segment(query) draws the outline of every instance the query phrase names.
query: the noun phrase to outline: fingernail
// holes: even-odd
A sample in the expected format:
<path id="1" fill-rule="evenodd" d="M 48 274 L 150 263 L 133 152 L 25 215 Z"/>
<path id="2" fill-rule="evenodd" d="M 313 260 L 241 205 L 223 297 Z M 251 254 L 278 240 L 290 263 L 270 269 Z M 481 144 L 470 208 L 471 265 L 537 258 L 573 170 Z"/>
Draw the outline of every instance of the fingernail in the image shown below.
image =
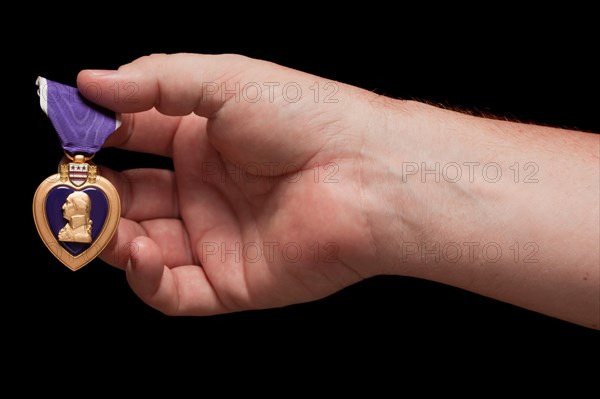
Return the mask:
<path id="1" fill-rule="evenodd" d="M 118 71 L 114 70 L 86 70 L 89 72 L 93 75 L 96 76 L 104 76 L 112 74 Z"/>

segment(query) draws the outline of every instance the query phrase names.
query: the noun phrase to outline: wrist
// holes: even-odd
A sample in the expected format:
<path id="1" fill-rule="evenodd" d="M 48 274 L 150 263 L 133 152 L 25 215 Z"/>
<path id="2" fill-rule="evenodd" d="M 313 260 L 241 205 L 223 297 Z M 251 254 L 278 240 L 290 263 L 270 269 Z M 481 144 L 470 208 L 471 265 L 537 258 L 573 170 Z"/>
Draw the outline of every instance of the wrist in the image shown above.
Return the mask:
<path id="1" fill-rule="evenodd" d="M 448 251 L 448 259 L 452 260 L 453 247 L 448 247 L 447 243 L 458 238 L 454 232 L 459 231 L 461 241 L 470 242 L 471 232 L 465 231 L 471 228 L 475 229 L 476 220 L 467 221 L 482 204 L 481 197 L 487 195 L 486 189 L 468 177 L 469 168 L 473 168 L 473 154 L 477 154 L 470 132 L 461 129 L 463 118 L 476 118 L 412 101 L 396 101 L 388 105 L 385 110 L 386 130 L 376 136 L 370 153 L 374 154 L 365 178 L 369 200 L 369 217 L 380 273 L 428 277 L 445 261 L 442 252 Z"/>
<path id="2" fill-rule="evenodd" d="M 425 239 L 424 235 L 428 229 L 425 225 L 427 218 L 423 215 L 425 207 L 421 192 L 411 179 L 407 181 L 402 169 L 419 153 L 431 134 L 433 127 L 427 125 L 430 121 L 423 116 L 428 112 L 419 102 L 381 98 L 377 111 L 377 119 L 382 121 L 380 128 L 369 130 L 363 152 L 362 184 L 366 218 L 369 222 L 375 269 L 374 274 L 391 274 L 412 275 L 411 266 L 402 261 L 402 243 Z"/>

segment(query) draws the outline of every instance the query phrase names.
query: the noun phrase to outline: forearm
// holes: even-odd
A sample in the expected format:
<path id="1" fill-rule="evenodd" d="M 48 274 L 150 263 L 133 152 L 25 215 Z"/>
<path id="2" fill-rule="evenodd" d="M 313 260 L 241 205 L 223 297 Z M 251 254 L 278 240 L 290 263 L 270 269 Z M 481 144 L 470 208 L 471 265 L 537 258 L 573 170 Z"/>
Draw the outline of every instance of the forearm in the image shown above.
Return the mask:
<path id="1" fill-rule="evenodd" d="M 598 135 L 475 117 L 412 102 L 404 102 L 391 125 L 396 131 L 385 145 L 395 150 L 385 166 L 392 171 L 389 186 L 382 198 L 395 206 L 397 213 L 381 235 L 379 253 L 385 253 L 387 272 L 415 276 L 449 284 L 590 327 L 599 328 L 600 308 L 599 254 L 600 230 L 599 211 L 600 175 Z"/>

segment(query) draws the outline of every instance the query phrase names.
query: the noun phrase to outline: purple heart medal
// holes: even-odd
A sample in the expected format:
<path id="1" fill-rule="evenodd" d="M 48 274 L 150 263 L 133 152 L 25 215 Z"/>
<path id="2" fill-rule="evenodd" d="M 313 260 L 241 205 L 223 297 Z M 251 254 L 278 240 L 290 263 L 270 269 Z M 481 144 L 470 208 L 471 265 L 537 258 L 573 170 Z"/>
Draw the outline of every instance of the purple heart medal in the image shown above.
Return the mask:
<path id="1" fill-rule="evenodd" d="M 118 226 L 120 214 L 120 200 L 116 189 L 109 181 L 98 174 L 97 166 L 90 161 L 96 152 L 100 150 L 105 141 L 120 125 L 120 120 L 116 114 L 97 106 L 84 99 L 76 88 L 58 83 L 39 77 L 36 82 L 42 110 L 48 115 L 58 135 L 65 154 L 59 165 L 58 173 L 49 177 L 42 182 L 34 195 L 33 208 L 34 219 L 38 232 L 48 249 L 69 269 L 76 271 L 98 256 L 110 241 Z"/>

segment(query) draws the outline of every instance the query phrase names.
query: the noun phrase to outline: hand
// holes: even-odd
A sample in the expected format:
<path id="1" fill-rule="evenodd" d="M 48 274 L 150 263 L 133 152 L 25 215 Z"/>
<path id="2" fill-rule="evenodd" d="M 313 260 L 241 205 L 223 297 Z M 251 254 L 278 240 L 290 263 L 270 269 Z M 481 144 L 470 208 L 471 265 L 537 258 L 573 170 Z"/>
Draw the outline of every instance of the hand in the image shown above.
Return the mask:
<path id="1" fill-rule="evenodd" d="M 148 304 L 168 314 L 202 315 L 286 305 L 320 298 L 374 274 L 408 275 L 442 282 L 593 328 L 599 328 L 600 261 L 598 135 L 476 117 L 409 101 L 396 100 L 265 62 L 234 55 L 212 56 L 181 54 L 144 57 L 115 71 L 82 71 L 77 79 L 80 90 L 92 100 L 123 115 L 123 126 L 108 140 L 107 145 L 173 157 L 175 171 L 156 170 L 102 171 L 117 187 L 122 199 L 122 218 L 116 236 L 102 255 L 104 261 L 125 269 L 130 286 Z M 115 96 L 115 88 L 123 88 L 127 96 Z"/>
<path id="2" fill-rule="evenodd" d="M 257 308 L 276 307 L 320 298 L 378 272 L 376 252 L 368 210 L 374 197 L 365 193 L 364 168 L 372 161 L 369 143 L 385 137 L 387 116 L 372 93 L 265 62 L 234 55 L 210 56 L 180 54 L 143 57 L 114 71 L 81 71 L 77 84 L 84 95 L 93 91 L 85 89 L 92 83 L 105 95 L 89 99 L 122 114 L 123 125 L 107 141 L 108 146 L 172 157 L 175 171 L 148 169 L 121 172 L 102 171 L 116 185 L 122 200 L 122 218 L 116 235 L 102 255 L 104 261 L 125 269 L 130 286 L 146 303 L 167 314 L 203 315 Z M 114 98 L 115 85 L 131 95 L 125 98 Z"/>

